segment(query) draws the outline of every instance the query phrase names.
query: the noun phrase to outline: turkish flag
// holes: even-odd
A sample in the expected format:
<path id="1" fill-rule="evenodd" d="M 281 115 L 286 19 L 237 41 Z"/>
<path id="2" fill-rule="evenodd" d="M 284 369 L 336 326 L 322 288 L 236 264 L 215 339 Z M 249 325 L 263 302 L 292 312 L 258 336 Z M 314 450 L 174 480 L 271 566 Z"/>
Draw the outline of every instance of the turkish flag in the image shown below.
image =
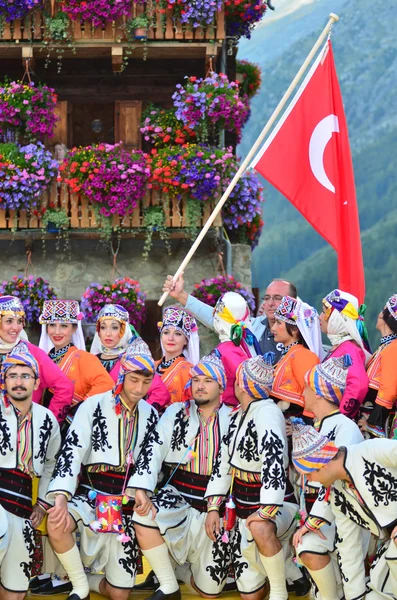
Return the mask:
<path id="1" fill-rule="evenodd" d="M 289 106 L 251 165 L 287 198 L 316 230 L 338 253 L 338 287 L 358 297 L 362 303 L 365 295 L 365 283 L 358 212 L 356 198 L 353 169 L 346 121 L 340 89 L 336 73 L 331 42 L 328 40 Z"/>

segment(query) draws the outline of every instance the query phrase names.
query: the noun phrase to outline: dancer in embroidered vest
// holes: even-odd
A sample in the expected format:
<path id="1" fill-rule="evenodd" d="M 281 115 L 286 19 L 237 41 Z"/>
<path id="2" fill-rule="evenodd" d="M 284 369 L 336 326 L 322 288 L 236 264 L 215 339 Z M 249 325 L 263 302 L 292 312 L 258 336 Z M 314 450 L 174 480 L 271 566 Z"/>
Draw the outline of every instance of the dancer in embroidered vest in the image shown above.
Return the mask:
<path id="1" fill-rule="evenodd" d="M 176 599 L 181 597 L 177 579 L 182 580 L 202 596 L 219 594 L 225 585 L 230 563 L 230 552 L 228 542 L 223 538 L 218 516 L 217 534 L 210 539 L 206 534 L 205 524 L 208 511 L 217 510 L 222 499 L 215 497 L 208 502 L 204 499 L 211 474 L 217 473 L 221 440 L 228 430 L 230 419 L 230 409 L 221 403 L 221 395 L 226 386 L 225 372 L 221 361 L 215 354 L 203 358 L 190 372 L 192 400 L 171 405 L 161 418 L 157 427 L 157 438 L 153 443 L 149 468 L 141 473 L 136 472 L 129 484 L 136 489 L 134 520 L 138 540 L 143 553 L 151 566 L 160 584 L 159 589 L 151 596 L 151 600 Z M 166 473 L 164 487 L 153 496 L 149 497 L 156 489 L 158 476 L 163 466 Z M 168 552 L 178 565 L 175 575 Z"/>
<path id="2" fill-rule="evenodd" d="M 344 415 L 340 413 L 339 406 L 345 390 L 348 371 L 350 364 L 350 356 L 331 358 L 323 363 L 317 365 L 306 374 L 304 395 L 306 408 L 315 414 L 314 426 L 319 433 L 338 446 L 343 444 L 350 445 L 359 443 L 363 441 L 363 437 L 356 423 Z M 304 503 L 302 498 L 301 506 L 302 512 L 301 517 L 306 520 L 304 524 L 294 537 L 294 544 L 301 562 L 307 567 L 320 593 L 323 600 L 339 600 L 344 596 L 342 581 L 335 551 L 335 540 L 336 532 L 334 519 L 330 506 L 327 514 L 320 519 L 317 515 L 316 501 L 312 507 L 308 516 L 304 515 Z M 319 485 L 313 482 L 308 487 L 303 474 L 301 485 L 302 494 L 308 488 L 310 494 L 319 489 Z M 363 544 L 368 543 L 368 536 L 363 532 Z"/>
<path id="3" fill-rule="evenodd" d="M 274 313 L 275 323 L 272 328 L 275 341 L 284 344 L 282 355 L 274 370 L 274 379 L 271 393 L 271 397 L 276 400 L 285 417 L 301 415 L 312 418 L 313 414 L 305 409 L 303 393 L 305 373 L 321 360 L 322 356 L 321 334 L 318 313 L 314 308 L 298 299 L 285 296 Z"/>
<path id="4" fill-rule="evenodd" d="M 78 302 L 73 300 L 46 300 L 43 305 L 43 309 L 39 319 L 42 329 L 39 347 L 47 353 L 51 359 L 74 384 L 74 392 L 72 405 L 67 417 L 68 424 L 70 424 L 78 407 L 79 403 L 91 396 L 111 390 L 114 384 L 113 380 L 96 357 L 85 351 L 85 344 L 81 324 L 83 318 Z"/>
<path id="5" fill-rule="evenodd" d="M 47 489 L 55 464 L 55 458 L 60 446 L 60 435 L 58 423 L 51 411 L 33 402 L 33 393 L 40 387 L 40 369 L 38 363 L 24 342 L 20 342 L 3 360 L 1 371 L 0 426 L 1 435 L 0 454 L 0 582 L 2 589 L 2 596 L 11 600 L 23 597 L 28 589 L 36 543 L 33 529 L 40 526 L 46 511 L 51 505 L 46 502 Z M 36 477 L 40 478 L 38 494 L 38 499 L 32 508 L 32 479 Z"/>
<path id="6" fill-rule="evenodd" d="M 368 377 L 365 370 L 365 364 L 370 356 L 370 351 L 367 332 L 363 316 L 366 308 L 365 304 L 359 307 L 357 297 L 336 288 L 323 299 L 323 308 L 320 318 L 321 329 L 329 338 L 332 348 L 324 360 L 349 354 L 352 362 L 348 372 L 347 383 L 343 397 L 340 404 L 340 412 L 351 418 L 356 418 L 368 391 Z"/>
<path id="7" fill-rule="evenodd" d="M 195 320 L 189 313 L 176 307 L 167 307 L 163 314 L 163 320 L 157 324 L 160 334 L 160 339 L 163 356 L 161 360 L 156 362 L 156 370 L 171 395 L 171 403 L 184 401 L 185 397 L 185 387 L 190 378 L 190 368 L 199 361 L 199 337 L 197 325 Z"/>
<path id="8" fill-rule="evenodd" d="M 129 479 L 134 471 L 146 469 L 149 459 L 149 449 L 158 419 L 157 411 L 142 399 L 148 391 L 154 377 L 154 362 L 148 347 L 141 339 L 136 338 L 122 357 L 118 381 L 113 391 L 94 396 L 81 403 L 61 449 L 47 495 L 49 501 L 55 500 L 55 507 L 49 511 L 48 530 L 50 541 L 73 586 L 71 600 L 85 599 L 89 593 L 89 588 L 113 600 L 126 600 L 135 582 L 138 552 L 132 520 L 133 503 L 123 498 Z M 80 535 L 80 553 L 71 534 L 78 528 Z M 89 575 L 89 583 L 83 567 L 90 568 L 93 573 L 103 573 L 106 575 Z"/>
<path id="9" fill-rule="evenodd" d="M 269 359 L 258 356 L 247 360 L 239 366 L 236 375 L 235 393 L 240 402 L 238 410 L 233 411 L 228 434 L 222 438 L 221 459 L 211 478 L 206 494 L 209 502 L 213 498 L 226 497 L 231 493 L 236 507 L 237 521 L 230 533 L 232 560 L 238 590 L 243 598 L 259 600 L 265 597 L 266 575 L 270 582 L 270 600 L 287 600 L 286 573 L 283 545 L 287 546 L 295 528 L 295 518 L 298 508 L 296 504 L 284 502 L 288 463 L 287 442 L 283 413 L 269 397 L 273 378 L 273 368 Z M 217 518 L 209 513 L 207 524 L 208 533 L 217 528 Z"/>
<path id="10" fill-rule="evenodd" d="M 397 497 L 394 491 L 397 487 L 397 443 L 393 440 L 378 439 L 364 441 L 354 445 L 338 447 L 325 436 L 318 433 L 314 428 L 299 423 L 293 426 L 293 461 L 297 470 L 306 476 L 307 480 L 317 482 L 323 486 L 320 492 L 316 509 L 316 518 L 325 520 L 330 506 L 334 517 L 336 530 L 336 546 L 344 593 L 346 600 L 361 598 L 372 600 L 383 598 L 392 598 L 397 596 L 397 547 L 393 538 L 397 533 L 397 528 L 393 529 L 396 523 L 397 505 Z M 385 541 L 382 545 L 370 573 L 370 581 L 366 582 L 364 563 L 368 545 L 362 541 L 364 530 Z M 339 596 L 324 595 L 325 600 L 333 600 Z M 368 588 L 373 591 L 368 594 Z"/>
<path id="11" fill-rule="evenodd" d="M 369 389 L 363 405 L 371 404 L 373 408 L 367 421 L 363 418 L 359 423 L 362 430 L 367 432 L 373 437 L 388 437 L 397 439 L 397 420 L 393 413 L 397 399 L 397 294 L 393 294 L 388 300 L 384 308 L 378 316 L 376 327 L 381 333 L 380 345 L 367 364 L 367 373 L 369 380 Z"/>
<path id="12" fill-rule="evenodd" d="M 99 312 L 96 324 L 96 331 L 90 352 L 98 357 L 104 367 L 116 383 L 118 378 L 122 357 L 134 339 L 139 336 L 135 329 L 129 322 L 129 315 L 127 310 L 120 305 L 114 304 L 109 304 L 104 306 Z M 156 373 L 145 399 L 161 413 L 170 403 L 171 399 L 169 392 L 159 376 Z"/>
<path id="13" fill-rule="evenodd" d="M 40 404 L 42 403 L 42 399 L 45 389 L 49 389 L 53 390 L 53 396 L 48 407 L 55 416 L 59 424 L 62 423 L 68 411 L 72 401 L 73 393 L 73 385 L 57 366 L 51 360 L 44 351 L 29 342 L 23 328 L 25 321 L 25 312 L 22 304 L 19 298 L 11 296 L 2 296 L 0 299 L 0 365 L 6 358 L 8 353 L 12 351 L 19 342 L 23 341 L 39 365 L 41 373 L 39 387 L 33 391 L 33 401 Z"/>

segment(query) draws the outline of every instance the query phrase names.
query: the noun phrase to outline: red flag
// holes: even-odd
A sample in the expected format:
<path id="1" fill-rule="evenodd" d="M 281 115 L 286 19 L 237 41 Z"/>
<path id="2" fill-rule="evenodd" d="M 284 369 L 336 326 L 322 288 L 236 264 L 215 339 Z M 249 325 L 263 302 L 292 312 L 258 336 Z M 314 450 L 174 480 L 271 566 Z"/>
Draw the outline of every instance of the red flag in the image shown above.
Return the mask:
<path id="1" fill-rule="evenodd" d="M 297 208 L 310 224 L 331 244 L 338 254 L 338 287 L 358 297 L 362 303 L 365 295 L 365 281 L 353 169 L 346 121 L 341 94 L 335 68 L 331 42 L 329 40 L 312 67 L 290 105 L 255 159 L 252 165 Z"/>

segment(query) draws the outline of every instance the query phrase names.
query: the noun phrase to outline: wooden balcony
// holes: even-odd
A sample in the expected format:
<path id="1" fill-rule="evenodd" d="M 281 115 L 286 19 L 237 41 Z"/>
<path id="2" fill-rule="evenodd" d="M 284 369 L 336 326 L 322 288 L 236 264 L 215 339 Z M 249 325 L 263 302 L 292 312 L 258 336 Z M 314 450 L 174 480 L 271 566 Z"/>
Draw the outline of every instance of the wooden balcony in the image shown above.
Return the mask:
<path id="1" fill-rule="evenodd" d="M 81 194 L 72 194 L 66 184 L 54 182 L 51 187 L 44 195 L 42 201 L 42 207 L 50 204 L 56 208 L 63 208 L 68 215 L 70 225 L 69 230 L 75 237 L 100 236 L 100 229 L 103 224 L 97 216 L 92 204 Z M 186 201 L 179 201 L 175 199 L 162 199 L 156 192 L 150 191 L 143 199 L 139 206 L 129 215 L 122 218 L 116 215 L 113 216 L 112 223 L 113 228 L 119 227 L 122 235 L 127 235 L 133 230 L 139 233 L 139 229 L 143 227 L 144 215 L 145 208 L 162 204 L 166 217 L 166 227 L 174 231 L 173 237 L 184 237 L 184 232 L 182 230 L 188 226 Z M 6 239 L 12 236 L 22 238 L 29 233 L 34 234 L 38 237 L 42 237 L 46 235 L 39 217 L 25 211 L 2 209 L 0 213 L 0 239 Z M 201 228 L 208 218 L 213 206 L 207 203 L 204 207 L 202 221 L 197 223 L 197 227 Z M 214 223 L 214 227 L 222 226 L 222 221 L 219 215 Z"/>
<path id="2" fill-rule="evenodd" d="M 165 15 L 161 15 L 158 11 L 153 16 L 154 26 L 148 31 L 148 42 L 199 42 L 210 43 L 215 40 L 222 41 L 225 37 L 225 22 L 224 11 L 219 12 L 216 16 L 214 23 L 206 28 L 199 27 L 194 29 L 174 20 L 172 10 L 167 10 Z M 107 23 L 103 26 L 95 28 L 89 20 L 80 22 L 72 21 L 70 27 L 70 33 L 74 40 L 76 48 L 82 47 L 121 44 L 125 45 L 128 41 L 125 26 L 126 18 Z M 25 19 L 20 19 L 10 23 L 5 23 L 3 31 L 0 27 L 0 47 L 12 44 L 27 44 L 40 46 L 45 40 L 45 25 L 43 10 L 37 9 L 30 12 Z M 146 9 L 146 5 L 134 5 L 134 12 L 131 17 L 140 16 Z"/>

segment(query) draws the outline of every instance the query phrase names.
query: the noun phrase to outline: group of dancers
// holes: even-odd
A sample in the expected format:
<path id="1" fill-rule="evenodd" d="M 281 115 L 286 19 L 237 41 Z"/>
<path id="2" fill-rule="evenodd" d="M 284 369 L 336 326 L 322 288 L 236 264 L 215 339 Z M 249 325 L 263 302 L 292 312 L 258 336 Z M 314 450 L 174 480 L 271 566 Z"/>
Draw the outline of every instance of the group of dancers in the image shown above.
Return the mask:
<path id="1" fill-rule="evenodd" d="M 46 300 L 40 318 L 42 329 L 38 347 L 29 342 L 24 331 L 25 313 L 18 297 L 0 296 L 0 598 L 22 600 L 27 592 L 49 594 L 68 590 L 70 600 L 86 600 L 93 590 L 113 600 L 126 600 L 133 588 L 143 554 L 153 571 L 142 588 L 153 588 L 149 600 L 179 600 L 182 582 L 205 598 L 218 596 L 231 578 L 242 600 L 287 600 L 289 591 L 302 596 L 312 588 L 316 598 L 324 600 L 397 599 L 397 457 L 395 403 L 397 396 L 397 294 L 388 299 L 379 314 L 376 326 L 382 337 L 378 349 L 371 354 L 361 307 L 355 297 L 337 288 L 324 297 L 321 313 L 300 299 L 292 283 L 275 279 L 267 288 L 257 317 L 252 316 L 244 298 L 236 292 L 226 292 L 213 309 L 186 293 L 183 280 L 168 277 L 163 287 L 181 306 L 166 307 L 158 327 L 163 358 L 155 362 L 146 343 L 129 323 L 128 312 L 119 305 L 106 304 L 99 313 L 90 352 L 86 352 L 79 303 L 73 300 Z M 197 320 L 219 334 L 219 344 L 207 356 L 200 356 Z M 327 334 L 330 348 L 325 353 L 320 332 Z"/>

